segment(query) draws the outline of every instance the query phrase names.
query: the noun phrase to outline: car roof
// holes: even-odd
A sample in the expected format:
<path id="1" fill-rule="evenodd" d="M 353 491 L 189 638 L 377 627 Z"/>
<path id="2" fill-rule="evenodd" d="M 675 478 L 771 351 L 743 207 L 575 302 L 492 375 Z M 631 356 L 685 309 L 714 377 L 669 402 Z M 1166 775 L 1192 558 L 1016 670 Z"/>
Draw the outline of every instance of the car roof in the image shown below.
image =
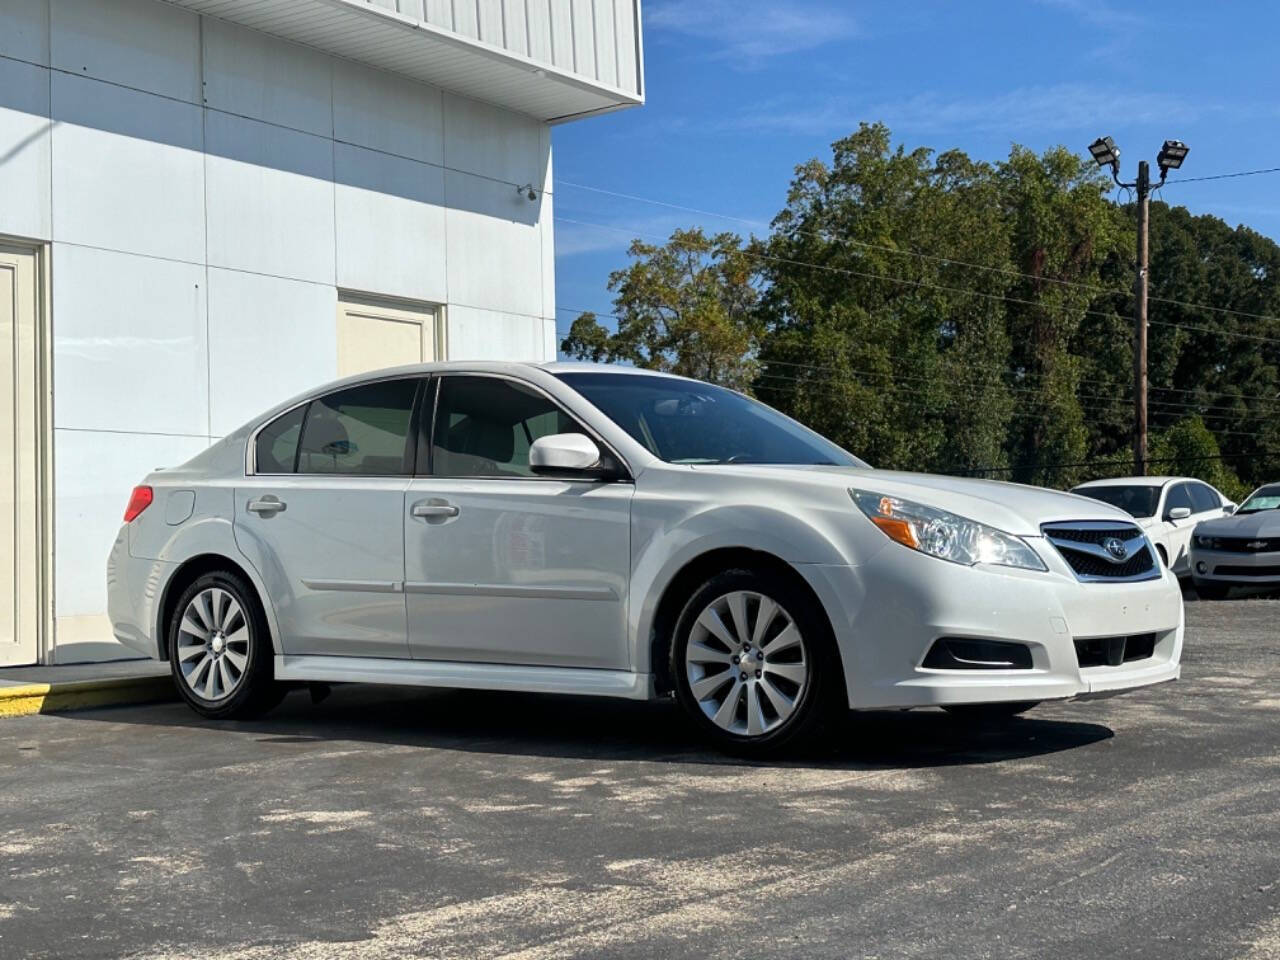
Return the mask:
<path id="1" fill-rule="evenodd" d="M 1114 486 L 1142 486 L 1161 487 L 1176 481 L 1194 480 L 1196 478 L 1166 476 L 1143 476 L 1137 477 L 1110 478 L 1091 481 L 1077 485 L 1074 489 Z"/>

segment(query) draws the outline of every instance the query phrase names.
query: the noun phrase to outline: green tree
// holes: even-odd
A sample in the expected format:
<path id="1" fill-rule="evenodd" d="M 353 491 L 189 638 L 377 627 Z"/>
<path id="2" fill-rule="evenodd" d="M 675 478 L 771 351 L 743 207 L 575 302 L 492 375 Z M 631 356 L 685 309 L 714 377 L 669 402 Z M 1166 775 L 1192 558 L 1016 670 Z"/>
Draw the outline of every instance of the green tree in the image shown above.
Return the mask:
<path id="1" fill-rule="evenodd" d="M 695 377 L 742 390 L 750 390 L 758 370 L 757 354 L 762 327 L 756 311 L 759 295 L 759 258 L 746 250 L 740 237 L 729 232 L 708 236 L 698 229 L 676 231 L 665 245 L 652 245 L 636 239 L 628 251 L 634 262 L 610 275 L 608 287 L 615 296 L 616 331 L 608 331 L 591 312 L 577 317 L 560 349 L 575 359 L 618 362 Z"/>
<path id="2" fill-rule="evenodd" d="M 1211 484 L 1238 504 L 1252 489 L 1245 485 L 1221 458 L 1221 452 L 1216 439 L 1199 415 L 1194 415 L 1180 420 L 1152 436 L 1149 444 L 1154 473 L 1196 477 Z"/>

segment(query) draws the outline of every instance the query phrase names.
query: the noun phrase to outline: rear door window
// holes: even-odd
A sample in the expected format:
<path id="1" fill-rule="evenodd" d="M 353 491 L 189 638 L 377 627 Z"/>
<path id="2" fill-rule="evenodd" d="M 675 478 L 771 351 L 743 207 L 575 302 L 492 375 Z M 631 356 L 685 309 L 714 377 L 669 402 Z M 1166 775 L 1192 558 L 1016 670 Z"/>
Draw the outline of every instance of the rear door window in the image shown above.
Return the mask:
<path id="1" fill-rule="evenodd" d="M 289 474 L 295 472 L 296 456 L 303 421 L 307 408 L 306 403 L 283 414 L 260 430 L 256 438 L 254 460 L 256 474 Z"/>
<path id="2" fill-rule="evenodd" d="M 1202 483 L 1191 484 L 1190 494 L 1193 504 L 1193 512 L 1200 513 L 1214 511 L 1220 509 L 1222 505 L 1221 499 L 1213 489 Z"/>
<path id="3" fill-rule="evenodd" d="M 331 474 L 365 476 L 394 476 L 412 474 L 413 445 L 410 429 L 416 392 L 420 381 L 417 377 L 375 382 L 345 389 L 315 400 L 309 404 L 299 446 L 297 472 L 303 474 Z"/>

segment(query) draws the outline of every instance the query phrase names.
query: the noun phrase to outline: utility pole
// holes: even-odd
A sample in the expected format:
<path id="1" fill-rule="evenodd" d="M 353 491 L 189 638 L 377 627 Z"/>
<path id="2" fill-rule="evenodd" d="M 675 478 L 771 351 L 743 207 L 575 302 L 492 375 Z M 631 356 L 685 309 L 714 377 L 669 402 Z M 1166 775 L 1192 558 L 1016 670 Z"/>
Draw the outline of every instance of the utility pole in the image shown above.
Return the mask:
<path id="1" fill-rule="evenodd" d="M 1134 350 L 1134 415 L 1135 419 L 1133 444 L 1134 470 L 1136 476 L 1146 476 L 1148 420 L 1147 401 L 1148 397 L 1147 364 L 1149 233 L 1149 205 L 1150 179 L 1148 162 L 1144 160 L 1139 163 L 1136 186 L 1138 214 L 1137 255 L 1137 273 L 1135 285 Z"/>
<path id="2" fill-rule="evenodd" d="M 1110 137 L 1102 137 L 1091 144 L 1089 150 L 1100 168 L 1110 167 L 1115 184 L 1136 190 L 1138 223 L 1137 240 L 1137 270 L 1135 282 L 1134 346 L 1133 350 L 1134 408 L 1133 456 L 1135 476 L 1145 476 L 1147 464 L 1148 418 L 1147 335 L 1148 331 L 1149 245 L 1149 223 L 1151 182 L 1149 164 L 1146 160 L 1139 161 L 1137 181 L 1126 184 L 1119 179 L 1119 149 Z M 1161 173 L 1157 188 L 1164 185 L 1169 170 L 1179 168 L 1190 149 L 1181 141 L 1166 140 L 1156 159 Z"/>

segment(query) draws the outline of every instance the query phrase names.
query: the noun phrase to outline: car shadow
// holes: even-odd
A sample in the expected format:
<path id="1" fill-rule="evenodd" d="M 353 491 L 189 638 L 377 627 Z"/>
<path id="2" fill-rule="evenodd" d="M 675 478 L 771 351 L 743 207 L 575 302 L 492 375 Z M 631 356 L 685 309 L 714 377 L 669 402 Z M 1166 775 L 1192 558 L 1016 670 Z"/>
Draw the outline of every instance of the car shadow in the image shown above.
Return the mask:
<path id="1" fill-rule="evenodd" d="M 254 721 L 205 721 L 180 703 L 142 707 L 103 709 L 66 715 L 85 721 L 221 730 L 254 734 L 258 743 L 280 746 L 348 741 L 482 753 L 619 761 L 645 761 L 716 765 L 754 763 L 729 756 L 698 740 L 678 706 L 670 701 L 651 703 L 597 698 L 454 690 L 442 691 L 343 684 L 317 705 L 305 690 L 293 691 L 277 709 Z M 931 710 L 848 713 L 817 743 L 766 763 L 771 766 L 859 770 L 920 768 L 997 763 L 1081 748 L 1113 737 L 1112 729 L 1098 723 L 1037 717 L 1035 713 L 1000 723 L 966 723 L 943 711 Z"/>

